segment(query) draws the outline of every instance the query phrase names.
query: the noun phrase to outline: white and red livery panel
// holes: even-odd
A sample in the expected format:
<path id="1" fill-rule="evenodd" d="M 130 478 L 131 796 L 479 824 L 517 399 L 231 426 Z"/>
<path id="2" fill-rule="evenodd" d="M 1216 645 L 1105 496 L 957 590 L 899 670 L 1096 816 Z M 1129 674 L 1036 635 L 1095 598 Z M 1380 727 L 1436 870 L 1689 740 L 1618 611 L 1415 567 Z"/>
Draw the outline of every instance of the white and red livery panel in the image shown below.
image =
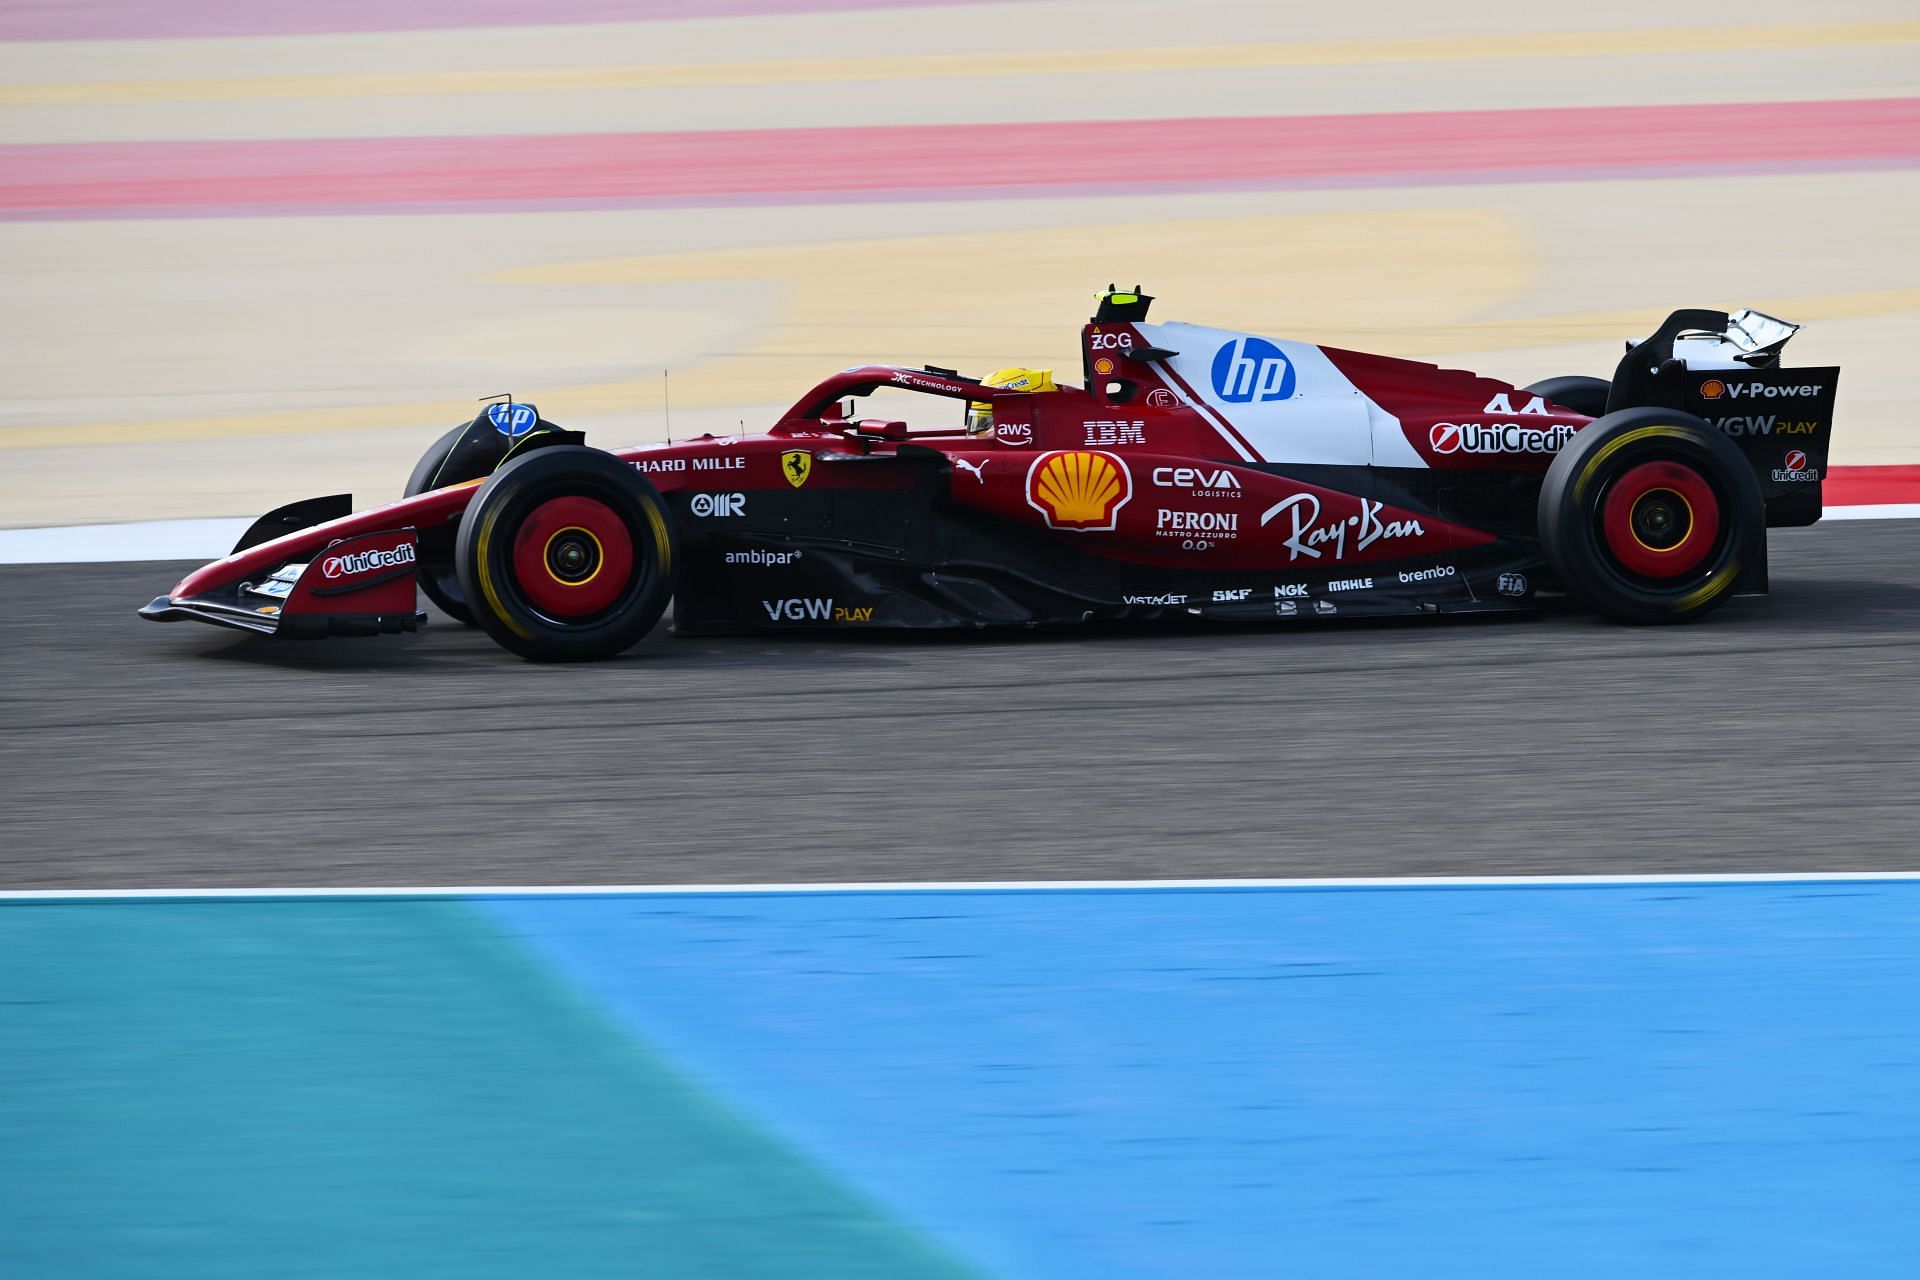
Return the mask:
<path id="1" fill-rule="evenodd" d="M 1147 404 L 1170 408 L 1173 400 L 1196 411 L 1219 435 L 1224 456 L 1265 463 L 1415 468 L 1543 470 L 1556 451 L 1589 419 L 1501 381 L 1418 362 L 1376 356 L 1243 332 L 1173 322 L 1093 325 L 1088 330 L 1089 357 L 1097 379 L 1139 347 L 1177 353 L 1151 362 L 1129 358 L 1128 373 L 1148 372 Z"/>

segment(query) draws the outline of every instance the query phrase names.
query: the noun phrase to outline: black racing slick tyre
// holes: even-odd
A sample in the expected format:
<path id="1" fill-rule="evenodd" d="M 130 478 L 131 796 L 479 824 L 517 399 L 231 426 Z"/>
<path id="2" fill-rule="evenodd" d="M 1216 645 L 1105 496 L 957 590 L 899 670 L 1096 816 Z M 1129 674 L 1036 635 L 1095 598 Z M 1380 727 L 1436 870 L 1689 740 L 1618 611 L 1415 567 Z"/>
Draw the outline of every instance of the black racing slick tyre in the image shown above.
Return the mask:
<path id="1" fill-rule="evenodd" d="M 614 657 L 640 641 L 657 623 L 671 598 L 678 548 L 670 511 L 655 488 L 632 468 L 606 452 L 576 445 L 557 445 L 527 453 L 502 465 L 479 489 L 461 520 L 454 556 L 460 585 L 478 625 L 505 648 L 531 661 L 590 661 Z"/>
<path id="2" fill-rule="evenodd" d="M 461 592 L 454 566 L 455 523 L 420 531 L 417 577 L 421 589 L 436 606 L 454 620 L 468 626 L 474 625 L 474 618 Z M 469 429 L 467 423 L 450 430 L 432 445 L 415 465 L 403 492 L 403 497 L 412 497 L 455 480 L 441 480 L 439 474 L 452 450 Z"/>
<path id="3" fill-rule="evenodd" d="M 1566 375 L 1545 379 L 1528 385 L 1524 390 L 1578 413 L 1595 418 L 1602 416 L 1606 411 L 1611 385 L 1608 380 L 1584 375 Z"/>
<path id="4" fill-rule="evenodd" d="M 1608 617 L 1633 623 L 1664 623 L 1698 619 L 1726 601 L 1746 567 L 1757 564 L 1763 552 L 1765 517 L 1759 486 L 1748 463 L 1726 437 L 1692 415 L 1656 408 L 1636 408 L 1605 415 L 1578 432 L 1558 454 L 1547 472 L 1538 500 L 1538 519 L 1545 555 L 1570 595 Z"/>

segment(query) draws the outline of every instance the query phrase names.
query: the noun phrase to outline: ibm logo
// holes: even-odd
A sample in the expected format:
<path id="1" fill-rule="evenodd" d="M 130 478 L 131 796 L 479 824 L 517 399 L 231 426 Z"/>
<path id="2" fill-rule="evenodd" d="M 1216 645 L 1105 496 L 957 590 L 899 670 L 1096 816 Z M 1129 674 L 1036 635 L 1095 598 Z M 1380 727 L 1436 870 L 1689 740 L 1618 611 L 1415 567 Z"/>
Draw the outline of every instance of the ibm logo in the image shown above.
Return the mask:
<path id="1" fill-rule="evenodd" d="M 1221 401 L 1231 403 L 1261 402 L 1286 398 L 1292 395 L 1296 384 L 1295 369 L 1280 350 L 1268 340 L 1250 336 L 1237 339 L 1221 347 L 1213 360 L 1211 372 L 1213 389 Z"/>

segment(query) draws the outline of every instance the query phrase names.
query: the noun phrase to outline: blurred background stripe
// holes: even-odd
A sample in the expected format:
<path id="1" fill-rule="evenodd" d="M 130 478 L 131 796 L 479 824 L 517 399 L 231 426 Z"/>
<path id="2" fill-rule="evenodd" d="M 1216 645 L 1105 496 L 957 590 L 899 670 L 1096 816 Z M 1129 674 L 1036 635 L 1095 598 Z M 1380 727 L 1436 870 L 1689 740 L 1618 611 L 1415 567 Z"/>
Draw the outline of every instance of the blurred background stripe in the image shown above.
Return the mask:
<path id="1" fill-rule="evenodd" d="M 0 39 L 31 41 L 280 35 L 568 23 L 579 24 L 806 13 L 965 4 L 979 0 L 404 0 L 319 0 L 314 4 L 289 0 L 172 0 L 162 5 L 139 0 L 10 0 L 0 11 Z"/>
<path id="2" fill-rule="evenodd" d="M 626 203 L 815 199 L 901 192 L 921 199 L 947 193 L 1045 193 L 1091 187 L 1118 190 L 1240 189 L 1265 185 L 1422 185 L 1466 181 L 1671 176 L 1911 167 L 1920 161 L 1920 98 L 1803 103 L 1291 117 L 615 134 L 477 139 L 444 138 L 16 146 L 0 148 L 0 210 L 14 216 L 275 211 L 608 207 Z"/>

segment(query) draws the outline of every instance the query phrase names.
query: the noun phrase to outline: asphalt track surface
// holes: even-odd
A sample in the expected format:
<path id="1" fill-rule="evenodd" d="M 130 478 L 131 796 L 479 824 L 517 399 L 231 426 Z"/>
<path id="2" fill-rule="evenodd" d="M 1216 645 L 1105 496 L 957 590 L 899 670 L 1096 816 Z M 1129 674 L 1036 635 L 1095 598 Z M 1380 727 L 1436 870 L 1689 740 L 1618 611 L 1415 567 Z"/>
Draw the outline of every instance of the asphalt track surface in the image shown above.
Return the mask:
<path id="1" fill-rule="evenodd" d="M 0 888 L 245 887 L 1899 870 L 1919 868 L 1920 522 L 1861 521 L 1773 533 L 1773 596 L 1734 603 L 1700 625 L 1628 629 L 1581 616 L 1254 628 L 1149 627 L 965 637 L 654 638 L 621 660 L 596 666 L 529 666 L 446 621 L 417 637 L 274 644 L 190 624 L 156 628 L 132 613 L 190 565 L 19 566 L 0 570 L 0 808 L 6 817 Z"/>

